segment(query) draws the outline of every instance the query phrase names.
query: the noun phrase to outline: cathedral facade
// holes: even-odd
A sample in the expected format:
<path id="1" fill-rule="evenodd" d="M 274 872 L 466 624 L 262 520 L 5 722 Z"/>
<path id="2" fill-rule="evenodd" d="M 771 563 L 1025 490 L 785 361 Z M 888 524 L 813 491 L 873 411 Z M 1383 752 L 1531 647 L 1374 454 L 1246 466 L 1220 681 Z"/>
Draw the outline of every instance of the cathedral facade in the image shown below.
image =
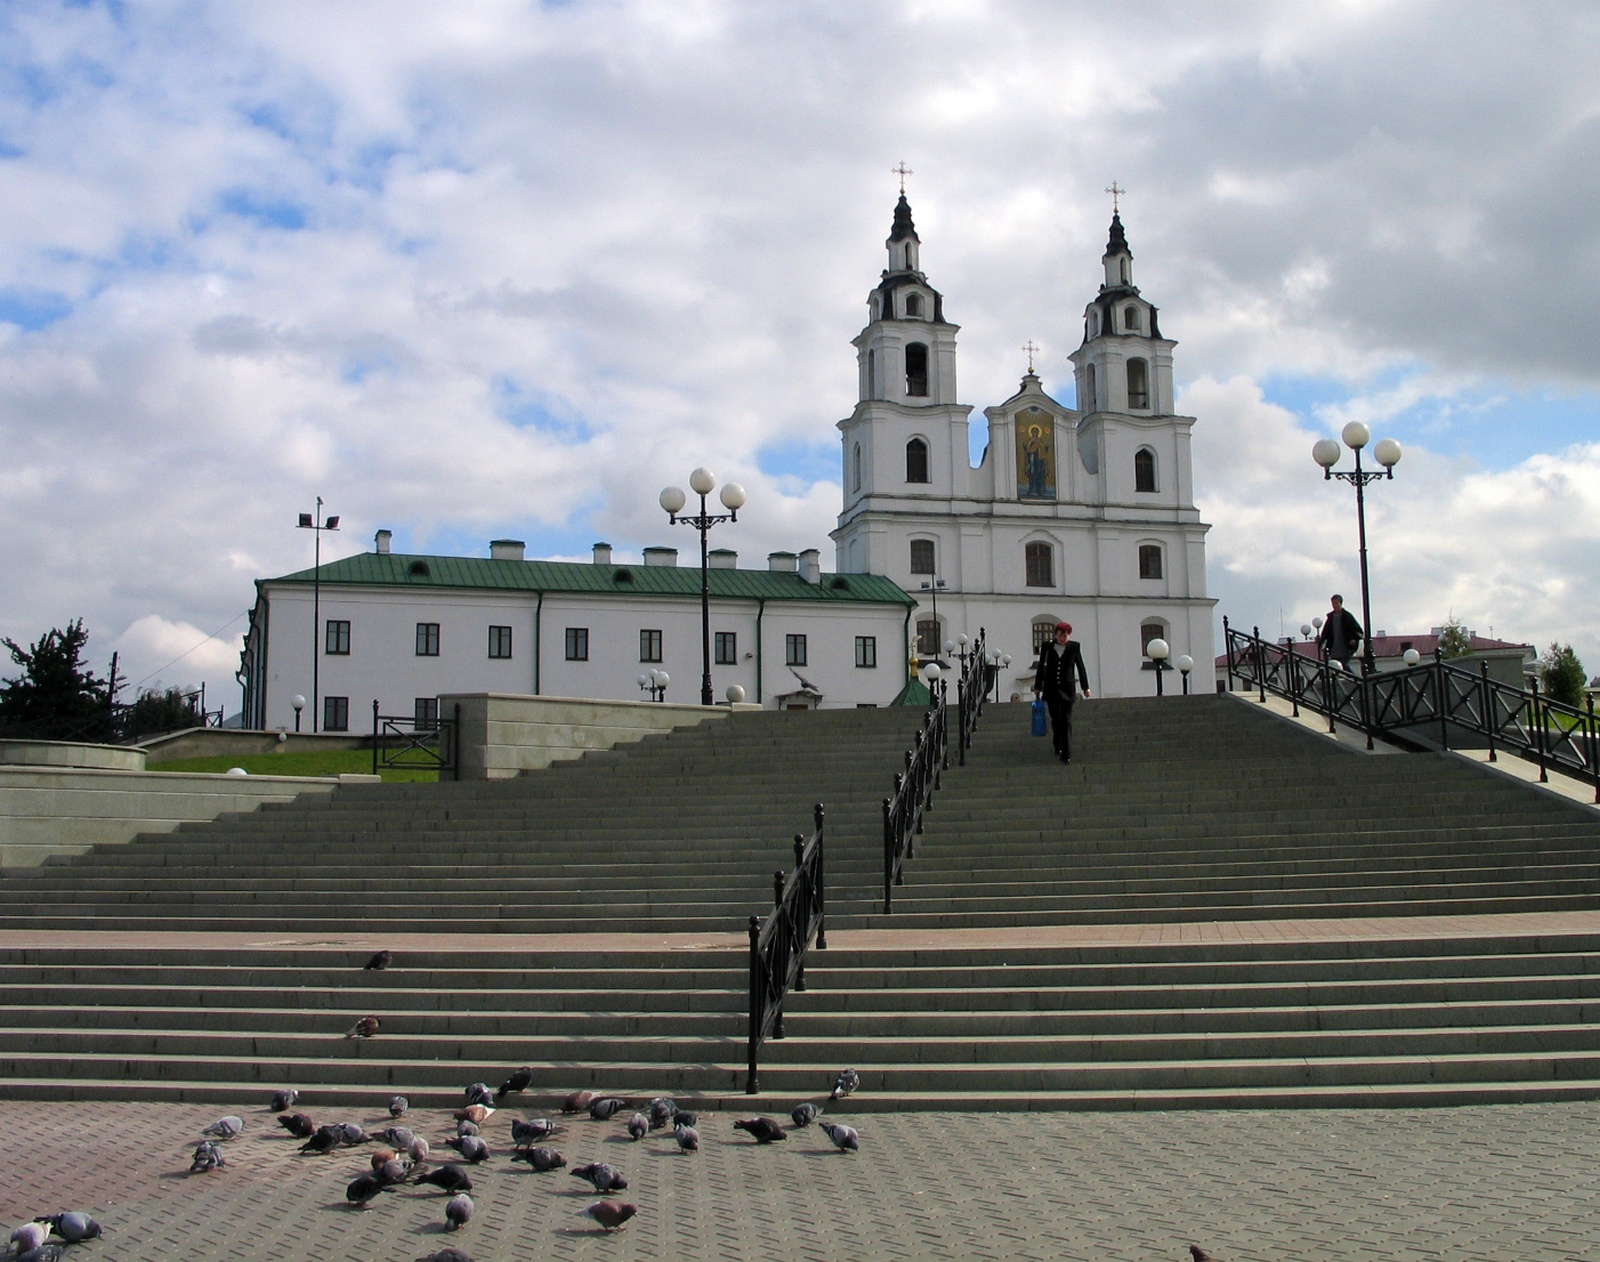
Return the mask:
<path id="1" fill-rule="evenodd" d="M 1071 407 L 1049 396 L 1031 366 L 1013 397 L 985 410 L 990 441 L 977 467 L 971 466 L 968 438 L 970 406 L 958 400 L 956 332 L 920 265 L 920 241 L 902 192 L 887 243 L 888 264 L 868 299 L 868 322 L 856 339 L 859 402 L 842 422 L 843 508 L 834 533 L 837 572 L 888 576 L 917 598 L 912 649 L 922 661 L 941 656 L 944 643 L 986 627 L 990 644 L 1014 659 L 1000 679 L 1003 694 L 1030 693 L 1035 652 L 1058 620 L 1072 622 L 1097 695 L 1150 695 L 1156 690 L 1143 648 L 1158 636 L 1169 644 L 1172 658 L 1191 656 L 1208 687 L 1213 656 L 1213 601 L 1206 596 L 1205 533 L 1194 503 L 1190 443 L 1194 418 L 1174 413 L 1171 341 L 1160 333 L 1157 310 L 1134 285 L 1132 256 L 1119 215 L 1113 214 L 1102 283 L 1084 311 L 1082 343 L 1072 355 L 1077 395 Z"/>

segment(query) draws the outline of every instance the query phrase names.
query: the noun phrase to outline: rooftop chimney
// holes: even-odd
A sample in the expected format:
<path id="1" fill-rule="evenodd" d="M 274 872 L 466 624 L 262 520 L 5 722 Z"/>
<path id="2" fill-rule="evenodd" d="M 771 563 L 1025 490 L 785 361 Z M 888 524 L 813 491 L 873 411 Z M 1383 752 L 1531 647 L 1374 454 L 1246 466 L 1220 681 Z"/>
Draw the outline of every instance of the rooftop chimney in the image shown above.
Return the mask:
<path id="1" fill-rule="evenodd" d="M 726 549 L 714 549 L 709 552 L 709 567 L 716 569 L 737 569 L 737 551 Z"/>
<path id="2" fill-rule="evenodd" d="M 391 553 L 392 530 L 386 529 L 379 529 L 375 535 L 375 548 L 377 554 L 386 555 Z"/>
<path id="3" fill-rule="evenodd" d="M 643 549 L 644 564 L 648 567 L 675 567 L 677 563 L 677 549 L 663 546 L 653 546 Z"/>
<path id="4" fill-rule="evenodd" d="M 772 552 L 768 554 L 769 571 L 795 573 L 798 568 L 796 554 L 788 552 Z"/>
<path id="5" fill-rule="evenodd" d="M 521 561 L 525 559 L 525 542 L 516 540 L 502 539 L 490 541 L 491 559 Z"/>
<path id="6" fill-rule="evenodd" d="M 812 585 L 819 585 L 821 572 L 819 550 L 814 548 L 802 551 L 798 557 L 798 568 L 800 575 L 805 582 Z"/>
<path id="7" fill-rule="evenodd" d="M 612 565 L 612 548 L 610 544 L 603 542 L 596 542 L 593 546 L 593 563 L 597 565 Z"/>

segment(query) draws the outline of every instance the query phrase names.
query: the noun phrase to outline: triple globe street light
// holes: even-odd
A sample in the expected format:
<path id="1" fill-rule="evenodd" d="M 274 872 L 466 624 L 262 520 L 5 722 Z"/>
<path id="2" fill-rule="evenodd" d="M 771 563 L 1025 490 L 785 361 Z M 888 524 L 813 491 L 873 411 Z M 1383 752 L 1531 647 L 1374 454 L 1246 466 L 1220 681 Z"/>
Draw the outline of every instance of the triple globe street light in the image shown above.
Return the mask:
<path id="1" fill-rule="evenodd" d="M 1312 448 L 1313 460 L 1323 468 L 1325 480 L 1337 478 L 1353 485 L 1356 493 L 1363 628 L 1363 673 L 1370 675 L 1376 669 L 1373 648 L 1364 501 L 1364 488 L 1370 481 L 1393 478 L 1393 467 L 1402 459 L 1401 445 L 1389 437 L 1375 443 L 1372 454 L 1383 470 L 1363 470 L 1362 451 L 1372 439 L 1369 427 L 1360 421 L 1351 421 L 1344 426 L 1341 435 L 1344 444 L 1354 452 L 1355 466 L 1354 471 L 1338 471 L 1331 468 L 1339 461 L 1341 454 L 1339 443 L 1330 438 L 1319 439 Z"/>
<path id="2" fill-rule="evenodd" d="M 711 637 L 709 623 L 709 564 L 708 535 L 711 527 L 719 523 L 737 521 L 737 512 L 746 502 L 746 492 L 740 484 L 731 481 L 723 486 L 719 497 L 722 504 L 729 511 L 725 514 L 712 514 L 707 511 L 707 496 L 716 488 L 716 477 L 708 470 L 702 466 L 692 472 L 689 478 L 690 489 L 700 498 L 700 509 L 697 515 L 679 516 L 688 500 L 682 488 L 670 486 L 663 489 L 658 498 L 659 505 L 668 513 L 670 524 L 684 524 L 699 531 L 701 544 L 700 568 L 701 572 L 702 650 L 703 664 L 701 704 L 707 706 L 714 705 L 711 677 Z"/>

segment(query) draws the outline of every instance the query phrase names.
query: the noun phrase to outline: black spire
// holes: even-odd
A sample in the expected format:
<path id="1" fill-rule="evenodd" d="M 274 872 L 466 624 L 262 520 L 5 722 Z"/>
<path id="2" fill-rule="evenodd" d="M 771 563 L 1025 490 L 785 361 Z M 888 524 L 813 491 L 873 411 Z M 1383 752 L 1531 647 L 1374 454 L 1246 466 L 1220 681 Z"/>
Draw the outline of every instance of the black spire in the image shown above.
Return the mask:
<path id="1" fill-rule="evenodd" d="M 1114 212 L 1113 218 L 1111 222 L 1109 240 L 1106 252 L 1107 257 L 1119 254 L 1125 254 L 1132 258 L 1131 250 L 1128 245 L 1123 226 L 1121 222 L 1119 213 Z"/>
<path id="2" fill-rule="evenodd" d="M 903 191 L 895 208 L 890 240 L 897 241 L 910 237 L 919 241 L 912 219 L 911 209 Z"/>

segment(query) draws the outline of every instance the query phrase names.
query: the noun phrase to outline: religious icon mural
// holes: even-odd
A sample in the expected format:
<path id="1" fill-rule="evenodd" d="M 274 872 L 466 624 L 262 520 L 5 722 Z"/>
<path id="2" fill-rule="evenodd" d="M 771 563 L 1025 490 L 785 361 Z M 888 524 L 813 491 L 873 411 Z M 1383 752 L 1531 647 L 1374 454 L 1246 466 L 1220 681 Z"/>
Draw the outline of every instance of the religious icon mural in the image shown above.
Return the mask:
<path id="1" fill-rule="evenodd" d="M 1015 418 L 1018 493 L 1019 499 L 1054 499 L 1056 495 L 1054 416 L 1039 409 L 1031 408 L 1022 411 Z"/>

